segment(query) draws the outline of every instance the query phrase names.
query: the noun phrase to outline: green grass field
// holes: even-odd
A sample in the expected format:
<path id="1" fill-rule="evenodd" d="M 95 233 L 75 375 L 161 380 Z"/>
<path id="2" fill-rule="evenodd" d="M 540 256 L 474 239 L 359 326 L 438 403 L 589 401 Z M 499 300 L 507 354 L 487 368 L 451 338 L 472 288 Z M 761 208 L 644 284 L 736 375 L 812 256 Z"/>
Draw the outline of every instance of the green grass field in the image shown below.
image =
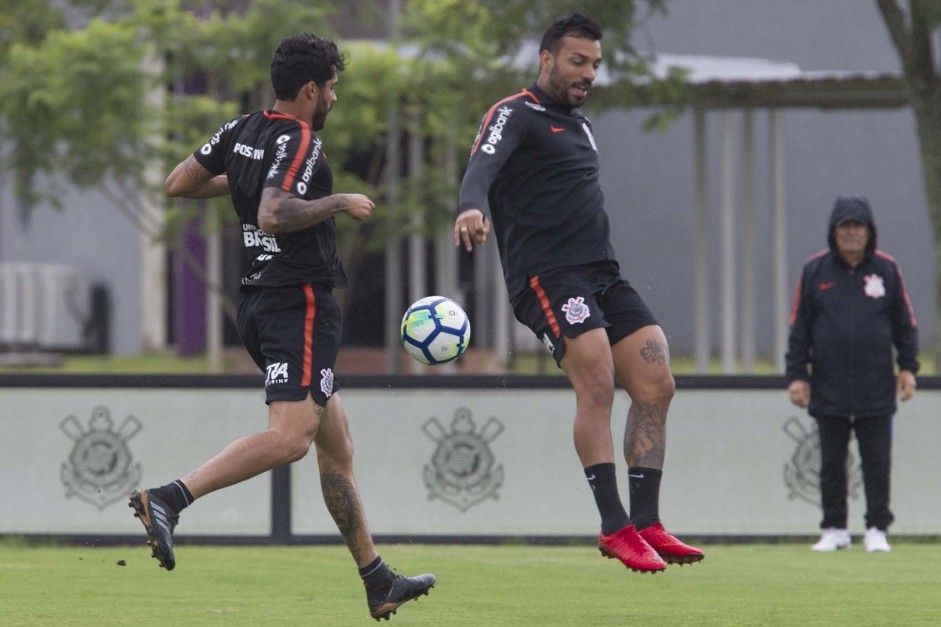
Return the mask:
<path id="1" fill-rule="evenodd" d="M 941 624 L 941 544 L 896 539 L 890 554 L 868 554 L 859 546 L 834 554 L 813 554 L 806 544 L 706 544 L 707 559 L 696 566 L 674 567 L 659 575 L 639 575 L 601 557 L 593 547 L 380 545 L 385 560 L 404 573 L 435 572 L 439 583 L 429 596 L 403 606 L 389 624 L 420 626 L 598 626 L 617 625 L 868 626 Z M 177 569 L 170 573 L 158 568 L 145 545 L 107 548 L 34 546 L 8 541 L 0 543 L 0 626 L 207 625 L 323 625 L 338 626 L 371 624 L 361 583 L 345 549 L 340 546 L 264 547 L 213 547 L 182 545 L 177 548 Z"/>

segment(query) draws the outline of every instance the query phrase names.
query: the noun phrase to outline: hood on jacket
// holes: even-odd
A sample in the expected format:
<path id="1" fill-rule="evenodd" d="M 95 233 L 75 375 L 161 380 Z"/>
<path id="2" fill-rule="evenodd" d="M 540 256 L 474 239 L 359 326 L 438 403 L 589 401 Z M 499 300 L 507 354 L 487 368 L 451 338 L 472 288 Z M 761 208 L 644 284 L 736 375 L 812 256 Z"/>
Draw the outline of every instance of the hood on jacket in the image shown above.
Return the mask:
<path id="1" fill-rule="evenodd" d="M 829 247 L 834 253 L 838 253 L 834 234 L 836 226 L 843 222 L 851 220 L 863 223 L 869 227 L 870 235 L 866 248 L 866 258 L 870 257 L 876 248 L 877 232 L 869 202 L 866 197 L 858 195 L 853 196 L 841 195 L 836 200 L 830 216 L 828 234 L 828 241 Z"/>

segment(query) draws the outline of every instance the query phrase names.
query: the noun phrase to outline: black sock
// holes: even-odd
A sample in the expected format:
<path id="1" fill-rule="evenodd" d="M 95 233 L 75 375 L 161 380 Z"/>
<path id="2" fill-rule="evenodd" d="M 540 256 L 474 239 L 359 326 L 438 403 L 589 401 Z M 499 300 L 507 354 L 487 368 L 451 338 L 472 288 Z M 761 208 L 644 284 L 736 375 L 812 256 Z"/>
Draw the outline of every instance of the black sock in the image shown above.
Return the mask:
<path id="1" fill-rule="evenodd" d="M 189 490 L 181 480 L 177 480 L 169 484 L 149 490 L 150 493 L 164 502 L 174 510 L 177 514 L 190 504 L 195 500 Z"/>
<path id="2" fill-rule="evenodd" d="M 601 463 L 585 468 L 584 471 L 592 490 L 601 519 L 601 531 L 603 535 L 610 535 L 629 525 L 631 521 L 623 507 L 618 492 L 616 478 L 616 469 L 614 463 Z"/>
<path id="3" fill-rule="evenodd" d="M 659 521 L 659 492 L 662 475 L 662 470 L 639 467 L 630 467 L 628 471 L 631 517 L 638 530 L 651 526 Z"/>
<path id="4" fill-rule="evenodd" d="M 389 585 L 394 578 L 393 573 L 383 561 L 380 555 L 375 560 L 366 566 L 359 569 L 359 573 L 367 588 L 374 588 Z"/>

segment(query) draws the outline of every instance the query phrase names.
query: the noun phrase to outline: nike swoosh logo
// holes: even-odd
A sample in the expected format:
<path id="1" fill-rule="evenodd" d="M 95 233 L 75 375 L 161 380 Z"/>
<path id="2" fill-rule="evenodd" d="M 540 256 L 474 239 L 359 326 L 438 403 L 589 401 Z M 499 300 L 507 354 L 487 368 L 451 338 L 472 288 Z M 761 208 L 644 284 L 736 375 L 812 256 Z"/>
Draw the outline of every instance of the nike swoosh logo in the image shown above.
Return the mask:
<path id="1" fill-rule="evenodd" d="M 589 481 L 594 481 L 596 477 L 597 476 L 593 474 L 587 477 L 588 482 Z"/>
<path id="2" fill-rule="evenodd" d="M 550 125 L 550 129 L 552 133 L 558 133 L 563 132 L 566 128 L 558 127 Z"/>
<path id="3" fill-rule="evenodd" d="M 821 291 L 825 291 L 832 288 L 836 285 L 836 281 L 832 281 L 828 282 L 820 283 L 819 288 Z"/>
<path id="4" fill-rule="evenodd" d="M 628 474 L 629 478 L 642 479 L 643 479 L 645 475 L 643 474 Z"/>

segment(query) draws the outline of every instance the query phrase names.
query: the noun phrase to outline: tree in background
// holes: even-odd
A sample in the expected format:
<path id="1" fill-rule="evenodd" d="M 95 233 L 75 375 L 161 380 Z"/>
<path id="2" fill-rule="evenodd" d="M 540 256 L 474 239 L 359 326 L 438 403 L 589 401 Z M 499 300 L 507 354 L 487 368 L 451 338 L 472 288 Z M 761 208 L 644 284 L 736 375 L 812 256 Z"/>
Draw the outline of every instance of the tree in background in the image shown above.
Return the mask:
<path id="1" fill-rule="evenodd" d="M 899 56 L 904 79 L 907 85 L 916 123 L 927 203 L 933 228 L 935 284 L 936 344 L 932 354 L 936 368 L 941 367 L 941 73 L 938 66 L 934 35 L 941 26 L 941 3 L 936 0 L 909 0 L 907 11 L 895 0 L 876 0 L 878 6 Z"/>
<path id="2" fill-rule="evenodd" d="M 385 1 L 287 3 L 278 1 L 92 0 L 36 1 L 0 0 L 0 52 L 6 61 L 0 68 L 0 162 L 3 172 L 16 172 L 16 193 L 27 209 L 43 201 L 59 207 L 67 186 L 99 189 L 115 204 L 133 216 L 135 192 L 148 189 L 144 174 L 155 155 L 172 164 L 204 138 L 207 128 L 228 116 L 270 104 L 266 59 L 281 37 L 300 28 L 335 36 L 337 7 L 379 20 L 387 18 Z M 404 41 L 417 43 L 414 54 L 399 57 L 393 49 L 350 40 L 340 42 L 353 52 L 353 71 L 344 76 L 343 95 L 354 105 L 336 109 L 330 144 L 336 154 L 376 151 L 386 129 L 382 110 L 393 100 L 421 107 L 428 117 L 419 131 L 432 138 L 457 124 L 458 144 L 464 146 L 475 133 L 478 112 L 497 95 L 530 79 L 535 68 L 514 63 L 521 42 L 537 40 L 549 19 L 567 10 L 571 3 L 559 0 L 406 0 L 403 7 Z M 606 26 L 605 49 L 625 73 L 645 73 L 629 37 L 636 24 L 636 3 L 662 12 L 665 0 L 615 2 L 588 0 L 580 5 Z M 170 98 L 153 100 L 154 91 L 171 87 Z M 370 185 L 380 180 L 372 166 Z"/>
<path id="3" fill-rule="evenodd" d="M 550 19 L 572 9 L 564 0 L 402 0 L 400 23 L 389 9 L 396 3 L 385 0 L 324 0 L 314 3 L 230 0 L 0 0 L 0 171 L 11 178 L 26 221 L 30 210 L 43 202 L 61 209 L 71 189 L 94 189 L 150 237 L 163 240 L 203 278 L 206 273 L 179 243 L 176 231 L 198 211 L 232 219 L 228 202 L 170 204 L 165 219 L 156 220 L 143 209 L 145 197 L 164 207 L 162 184 L 167 164 L 177 162 L 225 118 L 271 104 L 267 59 L 281 37 L 303 29 L 336 38 L 352 53 L 351 71 L 344 73 L 340 97 L 347 101 L 332 114 L 329 141 L 337 189 L 356 189 L 379 199 L 387 189 L 387 144 L 403 140 L 391 134 L 387 111 L 394 105 L 406 134 L 422 138 L 427 147 L 421 185 L 402 184 L 402 210 L 393 221 L 384 221 L 385 211 L 364 226 L 343 223 L 344 262 L 354 270 L 367 251 L 383 247 L 388 233 L 420 228 L 429 233 L 450 221 L 458 178 L 440 168 L 445 151 L 467 147 L 475 134 L 480 112 L 497 97 L 532 80 L 536 66 L 518 62 L 521 43 L 537 40 Z M 647 12 L 664 11 L 665 0 L 586 0 L 579 5 L 606 26 L 604 44 L 608 62 L 626 77 L 646 73 L 630 42 L 640 6 Z M 353 31 L 345 41 L 338 30 L 345 24 L 370 33 L 397 32 L 402 38 L 391 42 L 357 41 Z M 422 221 L 402 220 L 411 212 L 421 213 Z M 397 170 L 391 181 L 408 174 Z"/>

